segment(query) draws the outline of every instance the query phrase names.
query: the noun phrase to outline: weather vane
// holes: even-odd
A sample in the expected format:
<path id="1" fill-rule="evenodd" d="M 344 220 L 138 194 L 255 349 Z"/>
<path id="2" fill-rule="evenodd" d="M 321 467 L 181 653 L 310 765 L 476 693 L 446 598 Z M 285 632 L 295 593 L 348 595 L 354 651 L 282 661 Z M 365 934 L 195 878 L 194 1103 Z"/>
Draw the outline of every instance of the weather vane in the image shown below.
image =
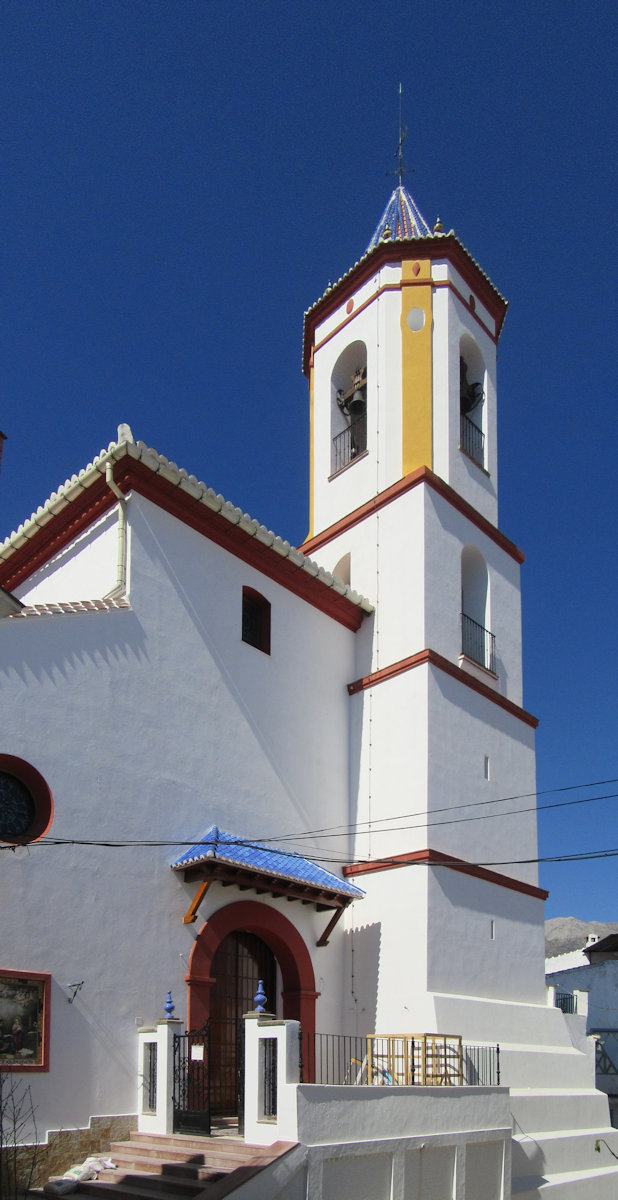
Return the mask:
<path id="1" fill-rule="evenodd" d="M 409 169 L 405 168 L 403 164 L 403 145 L 407 136 L 407 126 L 402 128 L 402 95 L 403 91 L 401 81 L 399 84 L 399 136 L 397 149 L 394 156 L 398 159 L 398 166 L 396 170 L 387 172 L 387 176 L 393 174 L 398 176 L 399 185 L 401 188 L 403 176 Z"/>

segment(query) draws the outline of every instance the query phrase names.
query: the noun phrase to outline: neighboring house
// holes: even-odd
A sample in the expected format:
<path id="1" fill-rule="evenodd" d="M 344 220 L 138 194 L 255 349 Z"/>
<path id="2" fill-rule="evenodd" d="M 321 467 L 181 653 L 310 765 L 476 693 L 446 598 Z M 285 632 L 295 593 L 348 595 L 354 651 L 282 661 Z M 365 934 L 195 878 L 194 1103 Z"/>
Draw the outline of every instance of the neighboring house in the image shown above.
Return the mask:
<path id="1" fill-rule="evenodd" d="M 161 1017 L 168 989 L 178 1015 L 194 1030 L 211 1029 L 210 1107 L 224 1117 L 235 1111 L 236 1026 L 263 980 L 268 1006 L 278 1018 L 300 1021 L 304 1035 L 435 1034 L 500 1049 L 501 1076 L 478 1101 L 442 1087 L 410 1115 L 407 1078 L 348 1109 L 350 1156 L 381 1128 L 381 1153 L 400 1165 L 378 1167 L 371 1196 L 403 1196 L 403 1178 L 426 1180 L 421 1196 L 505 1197 L 512 1190 L 532 1196 L 547 1177 L 555 1195 L 613 1196 L 612 1159 L 594 1155 L 592 1130 L 608 1133 L 606 1099 L 593 1090 L 590 1056 L 546 997 L 542 889 L 538 886 L 536 814 L 510 798 L 535 794 L 534 718 L 523 706 L 519 550 L 498 527 L 496 353 L 507 304 L 454 234 L 429 229 L 404 187 L 396 187 L 365 254 L 305 315 L 304 360 L 310 395 L 310 534 L 298 551 L 121 427 L 116 441 L 58 490 L 0 546 L 0 586 L 24 606 L 4 605 L 0 622 L 0 802 L 2 938 L 0 1066 L 30 1073 L 40 1138 L 61 1128 L 83 1148 L 90 1132 L 130 1127 L 138 1107 L 137 1027 Z M 339 1134 L 313 1092 L 313 1134 L 322 1149 Z M 312 1200 L 329 1193 L 309 1164 L 306 1187 Z M 470 1146 L 449 1144 L 453 1128 Z M 410 1143 L 414 1120 L 423 1136 Z"/>
<path id="2" fill-rule="evenodd" d="M 587 992 L 587 1033 L 594 1036 L 597 1042 L 596 1061 L 596 1086 L 608 1094 L 613 1126 L 618 1126 L 618 934 L 611 934 L 601 939 L 591 935 L 583 949 L 546 959 L 546 983 L 556 989 L 556 1004 L 566 1012 L 577 1012 L 579 992 Z"/>

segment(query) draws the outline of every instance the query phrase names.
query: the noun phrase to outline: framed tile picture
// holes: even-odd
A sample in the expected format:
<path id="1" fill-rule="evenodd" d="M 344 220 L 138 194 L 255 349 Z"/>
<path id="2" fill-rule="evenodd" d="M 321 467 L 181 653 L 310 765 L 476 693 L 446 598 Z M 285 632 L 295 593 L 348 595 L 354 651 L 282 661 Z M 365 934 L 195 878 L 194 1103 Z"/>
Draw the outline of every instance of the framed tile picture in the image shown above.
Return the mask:
<path id="1" fill-rule="evenodd" d="M 8 970 L 0 968 L 0 1071 L 28 1072 L 49 1070 L 49 1035 L 51 975 L 33 972 Z"/>

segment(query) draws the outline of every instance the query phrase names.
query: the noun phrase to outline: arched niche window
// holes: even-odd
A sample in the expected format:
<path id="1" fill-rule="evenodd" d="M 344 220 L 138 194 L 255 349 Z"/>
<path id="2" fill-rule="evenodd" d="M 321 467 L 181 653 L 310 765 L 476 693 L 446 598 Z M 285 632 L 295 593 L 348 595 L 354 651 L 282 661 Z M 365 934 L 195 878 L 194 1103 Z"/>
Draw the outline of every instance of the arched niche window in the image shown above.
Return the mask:
<path id="1" fill-rule="evenodd" d="M 367 348 L 363 341 L 355 341 L 348 346 L 337 359 L 331 378 L 331 474 L 336 473 L 366 451 L 367 445 Z"/>
<path id="2" fill-rule="evenodd" d="M 460 447 L 466 454 L 481 466 L 485 467 L 485 434 L 484 430 L 485 412 L 485 365 L 478 347 L 470 335 L 464 335 L 460 341 Z"/>
<path id="3" fill-rule="evenodd" d="M 271 626 L 271 606 L 269 601 L 253 588 L 243 586 L 242 595 L 242 640 L 266 654 L 270 654 Z"/>
<path id="4" fill-rule="evenodd" d="M 490 622 L 489 607 L 489 581 L 487 568 L 482 555 L 476 547 L 469 545 L 462 550 L 461 569 L 461 583 L 462 605 L 461 617 L 462 629 L 462 655 L 495 674 L 495 639 L 488 627 Z"/>
<path id="5" fill-rule="evenodd" d="M 351 555 L 348 551 L 338 562 L 335 566 L 332 571 L 333 576 L 343 583 L 349 586 L 351 581 Z"/>

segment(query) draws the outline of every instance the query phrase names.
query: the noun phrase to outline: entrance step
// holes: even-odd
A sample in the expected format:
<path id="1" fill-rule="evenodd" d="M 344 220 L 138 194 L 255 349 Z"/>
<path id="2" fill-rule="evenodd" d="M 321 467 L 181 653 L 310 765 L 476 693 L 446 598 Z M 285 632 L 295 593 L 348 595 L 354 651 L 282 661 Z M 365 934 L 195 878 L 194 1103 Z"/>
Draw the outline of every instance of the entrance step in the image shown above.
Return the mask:
<path id="1" fill-rule="evenodd" d="M 514 1200 L 615 1200 L 618 1193 L 618 1166 L 581 1171 L 565 1172 L 548 1176 L 538 1176 L 522 1177 L 513 1181 L 511 1195 Z"/>
<path id="2" fill-rule="evenodd" d="M 101 1172 L 97 1180 L 79 1183 L 78 1193 L 99 1200 L 191 1200 L 198 1195 L 205 1200 L 220 1200 L 293 1148 L 293 1143 L 278 1142 L 269 1147 L 250 1146 L 237 1135 L 219 1134 L 211 1138 L 189 1135 L 157 1136 L 133 1132 L 129 1141 L 111 1143 L 109 1153 L 116 1166 Z"/>

